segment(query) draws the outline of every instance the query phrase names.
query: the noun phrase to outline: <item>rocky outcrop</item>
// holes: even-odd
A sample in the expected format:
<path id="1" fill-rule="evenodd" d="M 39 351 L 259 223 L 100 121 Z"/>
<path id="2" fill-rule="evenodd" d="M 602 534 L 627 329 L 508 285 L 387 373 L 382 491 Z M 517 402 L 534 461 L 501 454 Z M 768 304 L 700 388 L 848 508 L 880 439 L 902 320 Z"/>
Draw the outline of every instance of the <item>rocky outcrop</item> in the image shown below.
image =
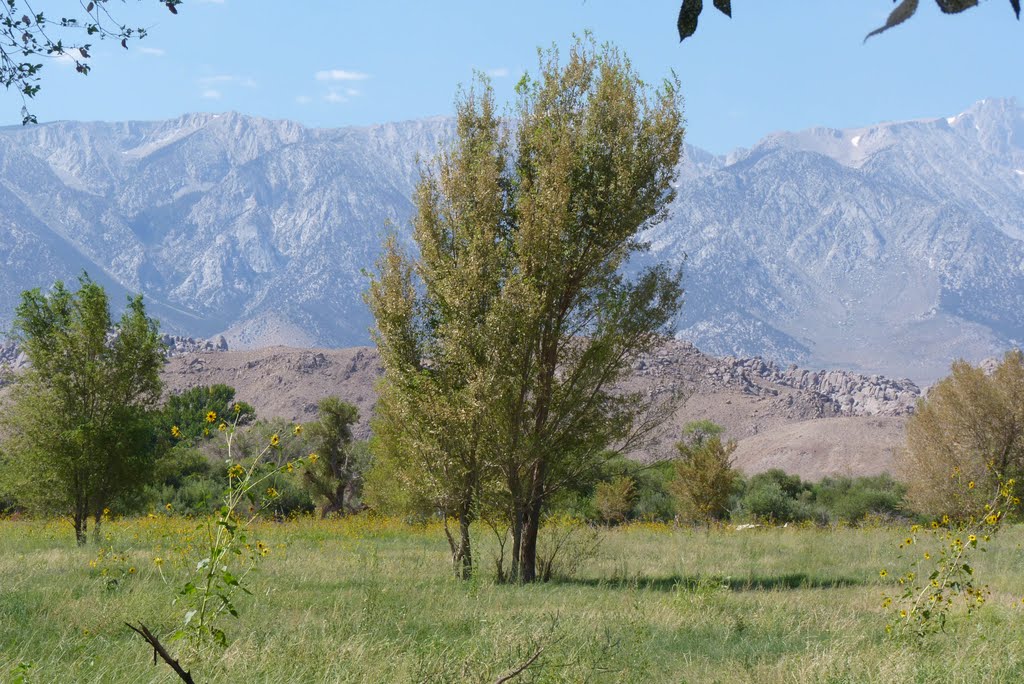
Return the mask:
<path id="1" fill-rule="evenodd" d="M 664 346 L 654 354 L 641 357 L 634 363 L 634 372 L 637 376 L 654 380 L 651 392 L 681 391 L 688 386 L 693 390 L 706 392 L 722 388 L 735 388 L 745 394 L 761 397 L 780 398 L 789 407 L 799 406 L 808 418 L 838 416 L 902 416 L 912 413 L 922 391 L 909 379 L 893 379 L 879 375 L 865 375 L 843 370 L 808 370 L 792 365 L 782 368 L 772 361 L 759 358 L 715 357 L 704 354 L 689 342 L 675 342 Z"/>
<path id="2" fill-rule="evenodd" d="M 228 344 L 224 336 L 219 335 L 212 339 L 208 339 L 169 335 L 165 334 L 160 341 L 165 345 L 167 356 L 171 357 L 183 354 L 207 352 L 223 352 L 228 351 Z"/>

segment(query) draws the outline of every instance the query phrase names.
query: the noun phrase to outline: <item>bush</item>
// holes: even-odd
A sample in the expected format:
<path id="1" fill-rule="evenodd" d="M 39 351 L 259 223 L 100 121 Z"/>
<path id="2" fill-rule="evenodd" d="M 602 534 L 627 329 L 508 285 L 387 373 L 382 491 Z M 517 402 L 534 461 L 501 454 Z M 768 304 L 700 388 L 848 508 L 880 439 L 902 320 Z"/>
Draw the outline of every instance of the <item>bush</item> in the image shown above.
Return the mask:
<path id="1" fill-rule="evenodd" d="M 721 435 L 723 428 L 709 421 L 696 421 L 688 424 L 684 429 L 684 440 L 676 444 L 680 456 L 675 462 L 675 476 L 668 486 L 675 500 L 678 513 L 687 519 L 695 521 L 721 520 L 728 515 L 728 504 L 740 474 L 734 469 L 732 455 L 736 448 L 735 441 L 722 442 Z"/>
<path id="2" fill-rule="evenodd" d="M 609 481 L 598 483 L 595 488 L 595 493 L 594 497 L 595 505 L 602 519 L 608 524 L 625 522 L 632 509 L 636 499 L 635 481 L 630 476 L 618 476 Z"/>
<path id="3" fill-rule="evenodd" d="M 953 363 L 951 375 L 934 385 L 908 422 L 906 448 L 897 454 L 897 469 L 908 487 L 907 496 L 912 508 L 919 513 L 935 516 L 945 514 L 964 518 L 981 513 L 982 507 L 998 488 L 999 478 L 1019 477 L 1024 471 L 1024 353 L 1017 350 L 1009 353 L 989 376 L 983 369 L 961 361 Z"/>
<path id="4" fill-rule="evenodd" d="M 783 470 L 773 469 L 753 476 L 747 481 L 736 503 L 736 517 L 781 523 L 809 520 L 821 517 L 813 504 L 813 493 L 796 475 L 787 475 Z"/>
<path id="5" fill-rule="evenodd" d="M 870 516 L 897 516 L 903 513 L 906 488 L 890 476 L 884 474 L 879 476 L 852 478 L 847 477 L 827 478 L 813 486 L 815 502 L 822 508 L 826 510 L 831 521 L 858 522 Z"/>

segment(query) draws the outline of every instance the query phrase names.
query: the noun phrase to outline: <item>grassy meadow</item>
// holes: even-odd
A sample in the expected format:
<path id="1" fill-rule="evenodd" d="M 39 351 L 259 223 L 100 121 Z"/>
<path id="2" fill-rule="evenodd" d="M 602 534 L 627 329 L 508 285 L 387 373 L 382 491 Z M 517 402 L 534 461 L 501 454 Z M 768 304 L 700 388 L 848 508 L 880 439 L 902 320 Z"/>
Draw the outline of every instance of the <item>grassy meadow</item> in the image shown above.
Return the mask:
<path id="1" fill-rule="evenodd" d="M 975 562 L 977 578 L 993 590 L 989 602 L 968 619 L 956 608 L 944 630 L 920 641 L 886 635 L 887 611 L 880 605 L 906 562 L 897 546 L 906 531 L 895 528 L 786 528 L 675 530 L 668 526 L 640 524 L 605 531 L 598 554 L 571 578 L 525 587 L 498 585 L 492 580 L 494 544 L 487 529 L 477 529 L 479 578 L 465 583 L 450 577 L 447 549 L 440 526 L 413 527 L 391 520 L 356 517 L 342 520 L 259 523 L 254 532 L 271 550 L 247 581 L 254 595 L 239 597 L 240 619 L 227 618 L 228 648 L 211 650 L 199 661 L 186 662 L 199 682 L 494 682 L 543 648 L 534 664 L 512 682 L 1024 682 L 1024 526 L 1008 527 Z M 108 522 L 106 547 L 115 551 L 99 556 L 95 545 L 75 548 L 69 525 L 56 522 L 0 521 L 0 681 L 63 683 L 179 681 L 123 623 L 141 620 L 163 638 L 181 622 L 180 608 L 173 605 L 195 523 L 181 517 L 160 517 Z"/>

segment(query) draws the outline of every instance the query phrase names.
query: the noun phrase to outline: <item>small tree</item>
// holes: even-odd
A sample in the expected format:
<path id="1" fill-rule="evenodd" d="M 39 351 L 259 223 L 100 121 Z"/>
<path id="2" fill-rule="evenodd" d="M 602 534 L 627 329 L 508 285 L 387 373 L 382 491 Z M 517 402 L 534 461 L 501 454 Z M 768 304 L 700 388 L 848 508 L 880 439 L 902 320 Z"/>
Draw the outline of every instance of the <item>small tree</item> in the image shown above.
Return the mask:
<path id="1" fill-rule="evenodd" d="M 908 422 L 906 447 L 897 454 L 897 470 L 908 487 L 908 500 L 915 511 L 925 514 L 967 516 L 978 513 L 997 486 L 998 477 L 1019 477 L 1024 469 L 1024 353 L 1016 350 L 1007 353 L 991 375 L 964 361 L 954 362 L 951 374 L 931 388 Z M 968 483 L 968 487 L 961 486 L 960 479 Z"/>
<path id="2" fill-rule="evenodd" d="M 705 522 L 722 519 L 727 515 L 729 498 L 735 487 L 739 474 L 734 468 L 732 455 L 736 448 L 736 441 L 721 442 L 722 427 L 706 420 L 689 423 L 684 429 L 684 440 L 676 444 L 679 455 L 675 465 L 675 476 L 669 487 L 676 501 L 678 513 L 687 519 Z"/>
<path id="3" fill-rule="evenodd" d="M 59 281 L 48 295 L 37 289 L 24 292 L 14 320 L 14 334 L 32 364 L 15 385 L 10 409 L 5 416 L 5 473 L 24 504 L 38 511 L 71 515 L 78 544 L 85 544 L 88 515 L 94 516 L 94 532 L 98 538 L 103 511 L 117 501 L 125 501 L 138 493 L 151 477 L 155 455 L 154 414 L 163 387 L 159 375 L 164 359 L 155 321 L 146 316 L 141 295 L 130 299 L 118 324 L 113 326 L 105 290 L 82 274 L 77 292 L 72 293 Z"/>
<path id="4" fill-rule="evenodd" d="M 332 513 L 343 513 L 352 510 L 354 502 L 361 492 L 363 475 L 370 462 L 366 442 L 353 442 L 352 428 L 359 419 L 358 408 L 334 396 L 322 398 L 318 404 L 318 420 L 305 426 L 310 446 L 316 455 L 309 457 L 310 463 L 303 473 L 304 483 L 317 503 L 321 516 L 325 517 Z"/>
<path id="5" fill-rule="evenodd" d="M 616 477 L 609 481 L 598 483 L 595 488 L 594 501 L 601 518 L 608 524 L 625 522 L 635 502 L 637 493 L 634 479 L 628 476 L 623 475 Z"/>

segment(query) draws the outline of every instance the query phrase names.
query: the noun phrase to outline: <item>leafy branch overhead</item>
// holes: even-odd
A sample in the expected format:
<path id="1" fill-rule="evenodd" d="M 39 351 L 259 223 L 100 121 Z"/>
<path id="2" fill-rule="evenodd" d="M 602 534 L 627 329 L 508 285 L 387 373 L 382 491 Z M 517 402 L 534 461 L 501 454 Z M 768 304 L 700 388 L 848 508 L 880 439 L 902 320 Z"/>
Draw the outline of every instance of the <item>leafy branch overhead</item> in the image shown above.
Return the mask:
<path id="1" fill-rule="evenodd" d="M 127 49 L 129 40 L 145 38 L 147 31 L 144 27 L 133 28 L 119 22 L 108 9 L 109 0 L 94 0 L 80 5 L 83 14 L 56 18 L 41 11 L 35 11 L 36 3 L 25 0 L 0 0 L 0 84 L 19 93 L 23 103 L 21 112 L 23 124 L 37 123 L 36 116 L 29 111 L 27 101 L 39 92 L 43 57 L 73 60 L 77 72 L 86 76 L 91 70 L 90 62 L 93 40 L 113 39 Z M 174 14 L 183 0 L 155 0 Z"/>
<path id="2" fill-rule="evenodd" d="M 682 0 L 677 22 L 678 33 L 681 41 L 693 35 L 697 28 L 699 17 L 703 9 L 703 0 Z M 902 23 L 914 15 L 918 8 L 919 0 L 902 0 L 899 4 L 890 14 L 885 24 L 867 35 L 864 40 L 881 33 Z M 978 0 L 934 0 L 942 13 L 955 14 L 979 5 Z M 731 17 L 731 0 L 713 0 L 714 7 L 727 16 Z M 1009 0 L 1018 21 L 1020 17 L 1021 7 L 1020 0 Z"/>

